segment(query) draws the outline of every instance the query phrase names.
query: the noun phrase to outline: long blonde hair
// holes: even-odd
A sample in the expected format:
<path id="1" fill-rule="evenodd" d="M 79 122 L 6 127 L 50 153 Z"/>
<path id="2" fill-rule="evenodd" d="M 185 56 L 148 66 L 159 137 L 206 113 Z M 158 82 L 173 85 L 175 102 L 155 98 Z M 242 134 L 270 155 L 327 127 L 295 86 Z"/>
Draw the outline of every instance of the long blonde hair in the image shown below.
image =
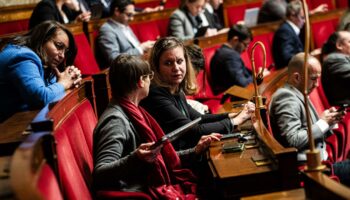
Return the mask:
<path id="1" fill-rule="evenodd" d="M 186 49 L 182 41 L 174 37 L 165 37 L 157 40 L 152 49 L 150 54 L 149 61 L 151 68 L 154 72 L 155 74 L 152 83 L 157 86 L 169 88 L 171 87 L 169 84 L 164 82 L 160 77 L 159 71 L 160 63 L 159 65 L 159 60 L 161 56 L 165 51 L 176 48 L 176 47 L 180 47 L 183 48 L 186 65 L 186 72 L 185 77 L 179 86 L 179 90 L 183 90 L 186 95 L 192 95 L 196 93 L 197 89 L 197 87 L 195 75 L 191 62 Z"/>

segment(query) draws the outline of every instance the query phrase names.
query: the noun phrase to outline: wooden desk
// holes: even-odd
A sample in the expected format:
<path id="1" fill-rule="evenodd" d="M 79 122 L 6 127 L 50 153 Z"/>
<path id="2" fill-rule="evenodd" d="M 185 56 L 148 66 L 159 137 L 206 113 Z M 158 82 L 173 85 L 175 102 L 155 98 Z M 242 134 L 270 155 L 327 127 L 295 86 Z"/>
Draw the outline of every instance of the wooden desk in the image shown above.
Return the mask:
<path id="1" fill-rule="evenodd" d="M 11 155 L 14 151 L 17 146 L 25 139 L 27 135 L 31 133 L 30 127 L 29 126 L 31 122 L 40 110 L 35 110 L 37 111 L 32 111 L 20 112 L 15 114 L 4 122 L 0 124 L 0 155 Z"/>
<path id="2" fill-rule="evenodd" d="M 10 171 L 9 173 L 10 168 L 11 156 L 3 156 L 1 157 L 0 158 L 0 199 L 14 199 L 14 196 L 11 185 L 10 184 Z"/>
<path id="3" fill-rule="evenodd" d="M 209 160 L 209 165 L 214 176 L 217 187 L 222 199 L 236 199 L 242 196 L 254 194 L 263 193 L 270 191 L 277 191 L 280 187 L 279 183 L 275 177 L 278 176 L 277 166 L 273 163 L 263 166 L 256 166 L 252 159 L 252 155 L 265 154 L 257 148 L 246 149 L 242 152 L 230 153 L 222 153 L 222 144 L 231 140 L 225 140 L 218 142 L 212 144 L 208 152 Z"/>
<path id="4" fill-rule="evenodd" d="M 207 154 L 209 162 L 208 162 L 215 180 L 215 184 L 217 189 L 217 193 L 221 195 L 219 198 L 224 199 L 237 199 L 244 196 L 294 189 L 299 187 L 298 171 L 297 164 L 296 149 L 292 148 L 284 148 L 269 134 L 258 114 L 255 120 L 253 122 L 254 129 L 256 133 L 256 137 L 258 148 L 246 149 L 242 152 L 236 153 L 230 153 L 224 154 L 221 152 L 223 143 L 231 141 L 229 140 L 225 140 L 213 143 L 210 147 Z M 263 166 L 257 166 L 254 161 L 253 163 L 252 156 L 261 154 L 268 158 L 271 164 Z"/>
<path id="5" fill-rule="evenodd" d="M 279 199 L 288 200 L 306 200 L 306 198 L 305 193 L 303 188 L 299 188 L 299 189 L 290 190 L 277 192 L 265 194 L 246 197 L 241 198 L 241 200 L 281 200 Z"/>

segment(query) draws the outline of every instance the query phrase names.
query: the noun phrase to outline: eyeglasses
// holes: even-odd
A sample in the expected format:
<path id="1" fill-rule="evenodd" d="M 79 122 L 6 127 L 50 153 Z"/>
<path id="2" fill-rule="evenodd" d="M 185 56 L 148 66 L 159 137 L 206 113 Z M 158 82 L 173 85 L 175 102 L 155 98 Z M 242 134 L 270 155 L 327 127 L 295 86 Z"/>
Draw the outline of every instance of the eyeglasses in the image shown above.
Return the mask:
<path id="1" fill-rule="evenodd" d="M 154 73 L 152 70 L 151 73 L 144 75 L 141 76 L 142 79 L 146 78 L 148 76 L 151 81 L 154 77 Z"/>
<path id="2" fill-rule="evenodd" d="M 129 13 L 124 12 L 125 15 L 129 18 L 130 18 L 134 17 L 134 13 L 131 12 Z"/>
<path id="3" fill-rule="evenodd" d="M 63 42 L 57 42 L 59 41 L 52 40 L 53 43 L 55 47 L 60 53 L 65 54 L 69 51 L 69 48 L 66 47 L 65 44 L 61 43 Z"/>

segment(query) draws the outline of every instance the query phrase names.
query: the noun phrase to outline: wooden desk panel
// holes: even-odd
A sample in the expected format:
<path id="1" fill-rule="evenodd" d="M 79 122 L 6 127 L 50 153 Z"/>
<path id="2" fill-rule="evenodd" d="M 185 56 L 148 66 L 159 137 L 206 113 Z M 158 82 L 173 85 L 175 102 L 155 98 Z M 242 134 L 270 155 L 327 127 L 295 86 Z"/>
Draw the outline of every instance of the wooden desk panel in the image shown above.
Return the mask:
<path id="1" fill-rule="evenodd" d="M 242 152 L 228 153 L 222 153 L 222 146 L 225 142 L 229 142 L 231 140 L 227 140 L 214 143 L 209 150 L 209 156 L 211 160 L 212 164 L 215 168 L 215 175 L 220 179 L 232 178 L 242 176 L 261 173 L 269 172 L 273 170 L 271 165 L 257 167 L 251 158 L 252 156 L 256 155 L 261 154 L 258 148 L 254 148 L 246 149 Z"/>
<path id="2" fill-rule="evenodd" d="M 246 197 L 241 198 L 241 200 L 281 200 L 279 199 L 288 200 L 304 200 L 306 199 L 305 192 L 303 188 L 299 188 L 299 189 L 290 190 L 271 193 Z"/>

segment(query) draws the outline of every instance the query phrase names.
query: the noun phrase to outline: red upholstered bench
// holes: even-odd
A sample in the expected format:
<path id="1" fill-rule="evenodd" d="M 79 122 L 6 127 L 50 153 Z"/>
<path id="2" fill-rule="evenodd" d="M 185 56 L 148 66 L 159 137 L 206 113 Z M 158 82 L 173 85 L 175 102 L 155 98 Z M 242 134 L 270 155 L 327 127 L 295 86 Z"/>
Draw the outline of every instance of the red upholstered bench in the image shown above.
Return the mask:
<path id="1" fill-rule="evenodd" d="M 333 10 L 325 13 L 314 15 L 310 17 L 311 29 L 312 36 L 313 40 L 314 49 L 319 48 L 321 48 L 324 43 L 332 33 L 336 30 L 337 30 L 338 23 L 340 18 L 344 12 L 344 10 L 341 10 L 337 9 L 339 10 Z"/>
<path id="2" fill-rule="evenodd" d="M 174 9 L 170 8 L 169 9 L 165 9 L 161 11 L 155 12 L 145 13 L 141 13 L 137 14 L 134 16 L 134 20 L 130 22 L 130 26 L 140 42 L 144 42 L 148 40 L 156 40 L 160 37 L 164 37 L 167 36 L 167 29 L 169 21 L 170 16 L 174 10 Z"/>
<path id="3" fill-rule="evenodd" d="M 73 34 L 74 38 L 78 51 L 75 59 L 74 64 L 77 68 L 81 70 L 82 75 L 92 75 L 97 73 L 101 70 L 99 68 L 93 52 L 88 40 L 83 30 L 83 23 L 75 23 L 73 24 L 67 25 L 67 26 Z"/>
<path id="4" fill-rule="evenodd" d="M 92 80 L 85 80 L 83 85 L 72 91 L 63 99 L 54 105 L 43 110 L 33 122 L 32 127 L 34 131 L 46 128 L 50 129 L 56 140 L 57 146 L 57 154 L 59 177 L 60 182 L 62 186 L 62 192 L 65 199 L 93 199 L 93 195 L 91 189 L 93 165 L 93 151 L 92 147 L 93 141 L 93 130 L 97 123 L 95 111 L 94 94 L 92 88 Z M 148 195 L 142 193 L 111 191 L 98 191 L 96 199 L 107 198 L 123 198 L 127 196 L 134 199 L 150 199 Z"/>

